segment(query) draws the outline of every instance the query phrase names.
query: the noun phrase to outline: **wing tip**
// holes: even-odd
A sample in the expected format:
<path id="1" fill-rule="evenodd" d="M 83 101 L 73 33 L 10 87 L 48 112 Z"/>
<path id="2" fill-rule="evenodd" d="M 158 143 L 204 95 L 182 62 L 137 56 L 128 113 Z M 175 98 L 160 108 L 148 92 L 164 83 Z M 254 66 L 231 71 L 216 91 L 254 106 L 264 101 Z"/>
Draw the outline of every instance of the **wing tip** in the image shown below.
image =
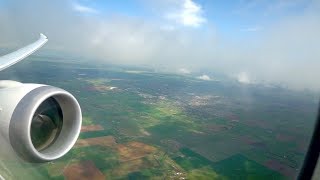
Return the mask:
<path id="1" fill-rule="evenodd" d="M 45 34 L 40 33 L 40 38 L 42 38 L 48 40 L 47 36 L 43 35 Z"/>

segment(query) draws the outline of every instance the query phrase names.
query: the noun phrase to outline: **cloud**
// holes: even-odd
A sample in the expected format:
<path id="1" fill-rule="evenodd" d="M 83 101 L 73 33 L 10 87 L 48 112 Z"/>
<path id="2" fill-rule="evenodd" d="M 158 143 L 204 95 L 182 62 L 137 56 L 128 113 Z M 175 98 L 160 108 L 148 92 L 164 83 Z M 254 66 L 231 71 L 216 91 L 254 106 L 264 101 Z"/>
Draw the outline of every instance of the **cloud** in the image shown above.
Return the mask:
<path id="1" fill-rule="evenodd" d="M 180 8 L 176 10 L 176 12 L 167 13 L 165 16 L 167 19 L 176 21 L 176 22 L 185 26 L 198 27 L 202 25 L 202 24 L 206 22 L 206 18 L 203 17 L 202 14 L 203 13 L 202 8 L 199 4 L 197 4 L 191 0 L 183 0 Z"/>
<path id="2" fill-rule="evenodd" d="M 237 76 L 238 83 L 239 82 L 245 84 L 250 84 L 251 82 L 249 78 L 249 75 L 245 72 L 240 72 Z"/>
<path id="3" fill-rule="evenodd" d="M 85 6 L 80 4 L 76 2 L 74 2 L 73 5 L 73 10 L 74 10 L 81 13 L 86 13 L 97 14 L 98 12 L 96 9 Z"/>
<path id="4" fill-rule="evenodd" d="M 201 75 L 203 76 L 199 76 L 198 79 L 204 80 L 208 81 L 212 79 L 207 75 Z"/>
<path id="5" fill-rule="evenodd" d="M 67 53 L 83 57 L 93 62 L 102 61 L 116 64 L 137 65 L 145 65 L 158 69 L 156 70 L 168 69 L 176 73 L 179 68 L 188 67 L 187 71 L 198 72 L 203 68 L 211 71 L 228 75 L 246 82 L 246 78 L 234 76 L 240 72 L 245 72 L 249 81 L 281 84 L 296 89 L 310 89 L 320 92 L 320 82 L 315 79 L 320 76 L 320 60 L 320 53 L 318 49 L 320 40 L 320 14 L 319 7 L 312 4 L 301 13 L 293 15 L 289 15 L 263 26 L 263 31 L 255 31 L 254 38 L 246 37 L 239 40 L 224 36 L 219 30 L 208 26 L 201 28 L 181 28 L 175 24 L 174 28 L 163 29 L 163 24 L 170 24 L 170 23 L 142 17 L 131 17 L 125 16 L 120 13 L 111 15 L 101 12 L 94 16 L 80 16 L 75 12 L 73 1 L 67 1 L 61 0 L 53 1 L 31 0 L 27 2 L 22 0 L 13 0 L 0 7 L 0 46 L 6 47 L 10 44 L 17 48 L 33 41 L 41 32 L 48 36 L 49 41 L 37 54 L 49 50 L 57 55 Z"/>
<path id="6" fill-rule="evenodd" d="M 165 31 L 172 31 L 176 30 L 176 27 L 172 25 L 162 25 L 160 28 Z"/>
<path id="7" fill-rule="evenodd" d="M 185 74 L 190 74 L 191 72 L 191 71 L 185 68 L 181 68 L 177 71 L 180 73 Z"/>

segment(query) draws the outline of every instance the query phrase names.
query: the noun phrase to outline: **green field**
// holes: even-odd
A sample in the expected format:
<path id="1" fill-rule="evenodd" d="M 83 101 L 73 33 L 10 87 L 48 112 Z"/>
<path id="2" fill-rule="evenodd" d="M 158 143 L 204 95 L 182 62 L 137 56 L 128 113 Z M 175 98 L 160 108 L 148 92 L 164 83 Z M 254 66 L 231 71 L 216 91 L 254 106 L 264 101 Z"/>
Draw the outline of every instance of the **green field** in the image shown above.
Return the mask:
<path id="1" fill-rule="evenodd" d="M 177 179 L 181 178 L 194 179 L 294 179 L 297 175 L 305 154 L 315 118 L 316 104 L 313 97 L 309 94 L 276 87 L 244 86 L 228 80 L 216 82 L 212 81 L 199 81 L 192 77 L 161 73 L 155 73 L 150 70 L 108 65 L 100 66 L 83 63 L 67 63 L 63 61 L 55 61 L 36 57 L 21 63 L 11 69 L 0 72 L 0 76 L 4 79 L 11 79 L 23 82 L 40 83 L 48 84 L 59 87 L 71 92 L 79 100 L 83 113 L 83 126 L 100 125 L 104 130 L 82 132 L 79 138 L 90 142 L 92 138 L 111 137 L 115 138 L 115 143 L 109 146 L 97 145 L 82 147 L 75 147 L 64 157 L 56 161 L 39 165 L 24 163 L 20 161 L 4 161 L 5 166 L 13 172 L 24 172 L 10 175 L 4 172 L 4 176 L 28 179 L 45 178 L 62 179 L 66 177 L 65 172 L 68 167 L 90 161 L 95 165 L 94 170 L 102 173 L 105 178 L 118 179 Z M 93 173 L 82 169 L 80 173 Z"/>

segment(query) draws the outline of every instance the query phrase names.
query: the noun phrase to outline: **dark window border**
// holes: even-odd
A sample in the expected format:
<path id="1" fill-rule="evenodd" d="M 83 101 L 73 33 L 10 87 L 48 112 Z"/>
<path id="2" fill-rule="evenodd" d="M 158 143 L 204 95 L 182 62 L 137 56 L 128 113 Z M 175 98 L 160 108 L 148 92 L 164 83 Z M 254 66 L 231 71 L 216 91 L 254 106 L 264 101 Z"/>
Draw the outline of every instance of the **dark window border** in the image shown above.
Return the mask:
<path id="1" fill-rule="evenodd" d="M 313 174 L 315 170 L 319 156 L 320 148 L 320 104 L 319 102 L 317 119 L 316 121 L 313 133 L 305 159 L 299 175 L 298 178 L 300 180 L 307 180 L 312 179 Z"/>

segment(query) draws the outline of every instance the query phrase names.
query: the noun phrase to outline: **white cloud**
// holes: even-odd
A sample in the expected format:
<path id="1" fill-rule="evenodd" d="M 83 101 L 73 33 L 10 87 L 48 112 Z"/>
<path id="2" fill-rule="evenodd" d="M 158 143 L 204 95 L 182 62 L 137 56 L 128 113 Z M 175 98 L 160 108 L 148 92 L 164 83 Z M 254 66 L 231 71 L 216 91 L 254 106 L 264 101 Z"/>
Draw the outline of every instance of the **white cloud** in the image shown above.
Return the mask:
<path id="1" fill-rule="evenodd" d="M 169 20 L 174 20 L 180 24 L 187 26 L 197 27 L 202 25 L 202 24 L 206 22 L 206 19 L 202 16 L 203 10 L 202 12 L 202 7 L 191 0 L 184 0 L 181 2 L 183 2 L 182 6 L 175 12 L 166 14 L 166 18 L 171 19 Z"/>
<path id="2" fill-rule="evenodd" d="M 99 12 L 95 9 L 90 7 L 85 6 L 75 2 L 74 4 L 73 2 L 73 10 L 83 13 L 88 13 L 95 14 Z"/>
<path id="3" fill-rule="evenodd" d="M 177 71 L 179 71 L 179 73 L 186 74 L 190 74 L 191 72 L 191 71 L 185 68 L 181 68 Z"/>
<path id="4" fill-rule="evenodd" d="M 203 75 L 198 77 L 198 78 L 202 80 L 207 80 L 208 81 L 212 79 L 207 75 Z"/>
<path id="5" fill-rule="evenodd" d="M 237 77 L 238 82 L 245 84 L 250 84 L 251 82 L 249 78 L 249 76 L 246 72 L 242 72 L 238 74 Z"/>
<path id="6" fill-rule="evenodd" d="M 165 31 L 172 31 L 176 30 L 176 27 L 172 25 L 164 25 L 159 28 Z"/>
<path id="7" fill-rule="evenodd" d="M 0 29 L 0 44 L 5 47 L 9 44 L 16 45 L 15 49 L 33 41 L 40 31 L 48 36 L 49 41 L 39 53 L 43 52 L 47 49 L 59 51 L 55 55 L 65 52 L 87 58 L 93 62 L 99 60 L 116 64 L 137 65 L 145 65 L 153 67 L 158 70 L 168 69 L 172 72 L 177 72 L 179 68 L 187 66 L 189 70 L 202 72 L 202 68 L 231 76 L 243 82 L 258 83 L 262 82 L 282 84 L 290 88 L 305 89 L 311 89 L 320 92 L 320 82 L 314 79 L 320 76 L 318 69 L 320 65 L 320 52 L 318 48 L 320 40 L 320 12 L 318 6 L 312 6 L 303 13 L 293 16 L 289 15 L 272 23 L 264 25 L 263 31 L 258 31 L 252 39 L 245 37 L 239 40 L 228 37 L 221 36 L 219 29 L 205 28 L 196 31 L 178 27 L 174 30 L 169 26 L 166 30 L 159 28 L 163 24 L 172 24 L 167 22 L 157 22 L 152 19 L 117 15 L 105 17 L 102 11 L 96 16 L 78 16 L 73 7 L 73 1 L 50 1 L 31 0 L 27 2 L 22 0 L 17 3 L 8 3 L 6 7 L 0 7 L 0 21 L 2 25 Z M 245 75 L 236 75 L 232 73 L 246 71 Z M 182 0 L 165 0 L 170 2 L 174 1 L 181 4 Z M 175 8 L 180 4 L 166 3 Z M 169 11 L 166 5 L 165 11 Z M 163 14 L 163 8 L 159 14 Z"/>

